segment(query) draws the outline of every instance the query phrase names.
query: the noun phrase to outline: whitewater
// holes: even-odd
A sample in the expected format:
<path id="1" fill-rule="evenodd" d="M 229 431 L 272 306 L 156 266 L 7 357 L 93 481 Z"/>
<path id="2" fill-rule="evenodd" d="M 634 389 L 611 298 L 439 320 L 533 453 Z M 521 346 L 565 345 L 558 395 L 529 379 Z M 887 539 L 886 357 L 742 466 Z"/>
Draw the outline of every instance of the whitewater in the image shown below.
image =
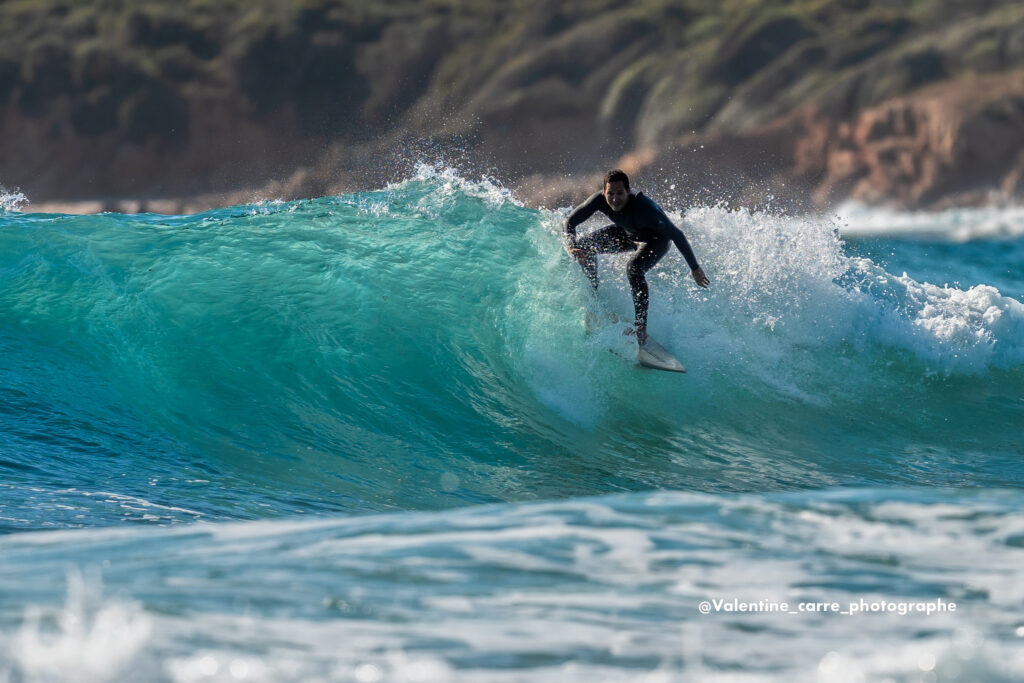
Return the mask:
<path id="1" fill-rule="evenodd" d="M 701 291 L 674 250 L 652 272 L 649 332 L 688 366 L 687 375 L 648 371 L 626 360 L 636 344 L 614 320 L 633 316 L 623 256 L 602 257 L 596 298 L 559 243 L 567 210 L 531 210 L 494 180 L 468 180 L 449 167 L 424 165 L 410 178 L 378 190 L 302 201 L 267 201 L 184 216 L 39 214 L 24 197 L 6 193 L 0 202 L 0 682 L 45 681 L 1009 681 L 1024 678 L 1024 444 L 1024 213 L 1013 207 L 911 214 L 847 205 L 831 216 L 793 216 L 716 206 L 678 207 L 665 187 L 644 188 L 683 229 L 713 284 Z M 797 610 L 795 605 L 875 605 L 860 613 Z M 608 321 L 587 334 L 588 311 Z M 954 611 L 914 611 L 939 604 L 955 604 Z"/>

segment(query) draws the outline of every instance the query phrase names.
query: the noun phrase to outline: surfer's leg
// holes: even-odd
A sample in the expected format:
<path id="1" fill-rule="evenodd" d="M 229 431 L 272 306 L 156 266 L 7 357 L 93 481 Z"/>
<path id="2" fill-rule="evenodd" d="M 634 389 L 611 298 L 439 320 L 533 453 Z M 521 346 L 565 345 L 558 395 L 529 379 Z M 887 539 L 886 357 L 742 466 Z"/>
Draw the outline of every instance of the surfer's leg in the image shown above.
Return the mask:
<path id="1" fill-rule="evenodd" d="M 646 331 L 649 300 L 649 290 L 645 276 L 646 271 L 653 267 L 667 252 L 671 242 L 667 239 L 662 239 L 642 244 L 627 264 L 627 276 L 631 287 L 635 310 L 635 328 L 638 340 L 641 345 L 646 342 Z"/>
<path id="2" fill-rule="evenodd" d="M 636 248 L 636 244 L 627 236 L 622 228 L 613 224 L 597 230 L 578 240 L 576 247 L 585 253 L 582 257 L 577 257 L 577 260 L 594 289 L 598 288 L 597 253 L 614 253 L 630 251 Z"/>

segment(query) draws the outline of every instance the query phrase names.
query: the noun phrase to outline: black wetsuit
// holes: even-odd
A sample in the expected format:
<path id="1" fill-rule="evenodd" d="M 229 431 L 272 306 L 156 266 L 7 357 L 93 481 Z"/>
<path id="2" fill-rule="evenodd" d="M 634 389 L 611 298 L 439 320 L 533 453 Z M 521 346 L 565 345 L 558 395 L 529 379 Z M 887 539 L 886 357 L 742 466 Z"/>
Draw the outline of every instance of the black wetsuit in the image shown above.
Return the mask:
<path id="1" fill-rule="evenodd" d="M 691 270 L 696 270 L 699 266 L 692 249 L 684 235 L 655 203 L 641 193 L 631 194 L 622 210 L 617 212 L 612 210 L 602 192 L 597 192 L 571 212 L 565 221 L 565 233 L 570 247 L 584 250 L 588 256 L 581 265 L 594 288 L 598 286 L 596 253 L 636 252 L 627 264 L 627 276 L 631 286 L 638 327 L 646 328 L 649 295 L 645 272 L 654 266 L 668 251 L 670 244 L 675 243 Z M 580 239 L 576 235 L 576 227 L 599 211 L 612 220 L 613 224 L 597 230 Z"/>

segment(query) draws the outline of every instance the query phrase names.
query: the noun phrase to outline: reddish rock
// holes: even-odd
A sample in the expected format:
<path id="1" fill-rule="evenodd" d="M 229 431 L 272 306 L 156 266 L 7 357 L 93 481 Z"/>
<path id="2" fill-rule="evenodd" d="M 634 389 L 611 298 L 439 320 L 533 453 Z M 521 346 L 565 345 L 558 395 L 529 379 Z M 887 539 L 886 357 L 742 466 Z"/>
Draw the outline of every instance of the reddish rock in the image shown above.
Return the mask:
<path id="1" fill-rule="evenodd" d="M 846 199 L 898 205 L 911 208 L 972 203 L 1024 197 L 1024 70 L 995 75 L 967 76 L 935 85 L 863 110 L 850 121 L 837 120 L 815 109 L 804 109 L 744 135 L 690 135 L 659 151 L 624 157 L 622 165 L 650 175 L 668 167 L 699 186 L 687 190 L 694 199 L 704 190 L 718 191 L 721 199 L 756 204 L 767 200 L 786 206 L 814 205 L 821 209 Z"/>
<path id="2" fill-rule="evenodd" d="M 1011 194 L 1018 191 L 1024 136 L 1024 71 L 983 77 L 971 76 L 940 84 L 865 110 L 849 125 L 839 125 L 825 146 L 813 145 L 817 154 L 823 154 L 826 174 L 814 193 L 818 200 L 847 197 L 872 203 L 887 201 L 912 207 L 927 206 L 959 195 L 965 198 L 990 190 Z"/>

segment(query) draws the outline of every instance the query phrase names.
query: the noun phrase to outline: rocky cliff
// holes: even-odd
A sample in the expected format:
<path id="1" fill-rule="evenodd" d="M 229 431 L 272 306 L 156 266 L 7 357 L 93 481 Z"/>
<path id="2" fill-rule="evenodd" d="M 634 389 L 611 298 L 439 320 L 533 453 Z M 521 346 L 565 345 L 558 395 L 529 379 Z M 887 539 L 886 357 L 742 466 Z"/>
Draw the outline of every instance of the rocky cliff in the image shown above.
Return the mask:
<path id="1" fill-rule="evenodd" d="M 833 1 L 575 0 L 560 3 L 478 0 L 372 3 L 355 0 L 251 0 L 82 3 L 38 0 L 0 3 L 0 183 L 21 188 L 37 204 L 59 200 L 136 198 L 135 208 L 193 209 L 258 196 L 312 196 L 372 185 L 402 176 L 416 160 L 444 159 L 472 173 L 493 174 L 532 202 L 563 206 L 579 198 L 607 166 L 621 165 L 673 190 L 676 202 L 727 201 L 791 208 L 825 207 L 847 198 L 914 207 L 1013 200 L 1024 194 L 1024 7 L 1015 2 L 946 0 Z"/>

